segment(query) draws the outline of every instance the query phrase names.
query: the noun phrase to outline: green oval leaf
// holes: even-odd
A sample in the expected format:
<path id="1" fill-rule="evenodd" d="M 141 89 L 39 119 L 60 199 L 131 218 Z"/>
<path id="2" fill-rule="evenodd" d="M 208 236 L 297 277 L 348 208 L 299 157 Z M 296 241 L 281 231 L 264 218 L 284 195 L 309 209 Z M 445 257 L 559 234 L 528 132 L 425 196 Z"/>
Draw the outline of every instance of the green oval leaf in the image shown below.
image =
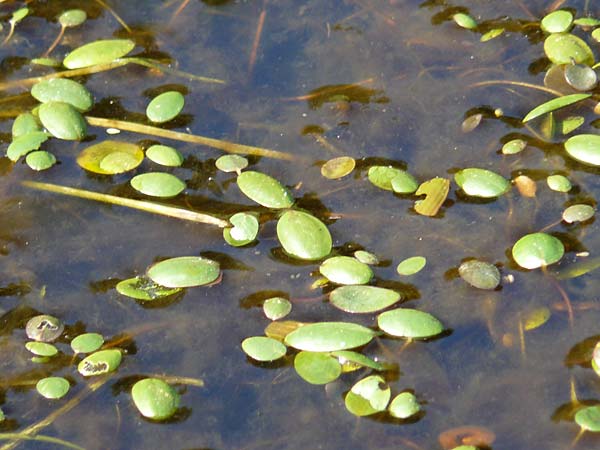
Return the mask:
<path id="1" fill-rule="evenodd" d="M 168 259 L 157 263 L 153 265 L 148 269 L 146 274 L 151 280 L 160 285 L 169 288 L 182 288 L 198 286 L 209 284 L 215 281 L 220 275 L 220 266 L 218 262 L 206 258 L 193 256 L 185 256 Z"/>
<path id="2" fill-rule="evenodd" d="M 594 432 L 600 432 L 600 405 L 585 407 L 577 411 L 574 417 L 575 422 L 584 430 Z"/>
<path id="3" fill-rule="evenodd" d="M 555 33 L 547 37 L 544 43 L 544 50 L 548 59 L 558 65 L 577 63 L 578 64 L 594 65 L 594 56 L 592 51 L 585 41 L 574 35 L 567 33 Z"/>
<path id="4" fill-rule="evenodd" d="M 48 357 L 56 355 L 58 353 L 58 349 L 53 345 L 48 343 L 42 342 L 32 341 L 25 344 L 26 349 L 32 353 L 38 356 L 46 356 Z"/>
<path id="5" fill-rule="evenodd" d="M 40 171 L 48 169 L 56 164 L 56 159 L 54 155 L 46 151 L 36 151 L 29 153 L 26 157 L 26 164 L 33 170 Z"/>
<path id="6" fill-rule="evenodd" d="M 565 32 L 569 30 L 573 22 L 573 15 L 568 11 L 562 10 L 558 10 L 552 12 L 548 14 L 542 19 L 540 24 L 543 31 L 550 33 L 560 33 Z"/>
<path id="7" fill-rule="evenodd" d="M 273 361 L 282 357 L 286 354 L 287 350 L 285 346 L 280 342 L 272 338 L 260 336 L 245 338 L 242 344 L 243 351 L 250 357 L 258 361 L 268 362 Z"/>
<path id="8" fill-rule="evenodd" d="M 36 391 L 44 397 L 48 399 L 60 399 L 69 392 L 70 386 L 69 382 L 65 379 L 61 377 L 49 377 L 41 379 L 37 382 L 36 387 Z"/>
<path id="9" fill-rule="evenodd" d="M 302 351 L 296 355 L 294 362 L 294 367 L 299 376 L 309 383 L 318 385 L 322 384 L 326 384 L 335 380 L 341 375 L 342 368 L 338 360 L 324 353 Z"/>
<path id="10" fill-rule="evenodd" d="M 48 135 L 44 132 L 36 131 L 21 135 L 13 140 L 9 146 L 6 153 L 7 156 L 11 161 L 16 162 L 20 157 L 24 156 L 31 151 L 39 149 L 42 143 L 48 139 Z"/>
<path id="11" fill-rule="evenodd" d="M 169 173 L 159 172 L 151 172 L 138 175 L 131 179 L 130 183 L 133 188 L 139 192 L 149 196 L 164 198 L 168 198 L 175 197 L 184 190 L 186 186 L 184 182 L 175 176 Z"/>
<path id="12" fill-rule="evenodd" d="M 402 392 L 395 397 L 391 402 L 388 408 L 391 416 L 401 419 L 406 419 L 416 414 L 421 411 L 420 405 L 417 400 L 415 395 L 409 392 Z"/>
<path id="13" fill-rule="evenodd" d="M 239 155 L 231 154 L 220 156 L 215 162 L 215 166 L 220 170 L 227 173 L 232 172 L 238 172 L 238 174 L 244 169 L 248 166 L 248 160 L 244 157 Z"/>
<path id="14" fill-rule="evenodd" d="M 470 15 L 463 13 L 457 13 L 452 16 L 453 19 L 456 24 L 461 27 L 467 29 L 473 29 L 477 27 L 477 23 Z"/>
<path id="15" fill-rule="evenodd" d="M 140 300 L 149 301 L 160 299 L 172 295 L 181 291 L 181 288 L 167 288 L 157 284 L 146 277 L 135 277 L 121 281 L 117 284 L 116 289 L 119 293 L 128 297 Z"/>
<path id="16" fill-rule="evenodd" d="M 576 160 L 589 165 L 600 166 L 600 135 L 585 134 L 581 134 L 569 138 L 564 144 L 567 154 Z"/>
<path id="17" fill-rule="evenodd" d="M 294 200 L 290 192 L 276 179 L 260 172 L 250 171 L 246 171 L 237 176 L 237 184 L 240 189 L 248 198 L 265 207 L 278 209 L 292 207 Z"/>
<path id="18" fill-rule="evenodd" d="M 144 155 L 141 147 L 135 144 L 118 141 L 108 140 L 86 148 L 78 155 L 77 160 L 78 165 L 84 169 L 95 173 L 108 175 L 117 174 L 132 170 L 140 165 L 143 160 Z"/>
<path id="19" fill-rule="evenodd" d="M 543 233 L 532 233 L 524 236 L 517 241 L 512 249 L 512 255 L 519 266 L 528 269 L 534 269 L 552 264 L 560 260 L 564 253 L 564 247 L 561 241 L 550 235 Z"/>
<path id="20" fill-rule="evenodd" d="M 475 260 L 470 260 L 460 264 L 458 271 L 462 279 L 472 286 L 478 288 L 478 289 L 491 290 L 495 289 L 500 283 L 501 276 L 498 268 L 494 265 L 486 262 Z"/>
<path id="21" fill-rule="evenodd" d="M 354 252 L 354 257 L 361 262 L 362 262 L 369 265 L 375 265 L 379 264 L 379 260 L 376 255 L 373 254 L 373 253 L 362 250 L 356 250 L 358 251 Z"/>
<path id="22" fill-rule="evenodd" d="M 153 378 L 147 378 L 137 382 L 133 385 L 131 393 L 134 404 L 140 413 L 145 417 L 155 420 L 162 420 L 167 419 L 175 413 L 179 405 L 180 397 L 178 393 L 167 383 L 161 379 Z"/>
<path id="23" fill-rule="evenodd" d="M 565 193 L 571 190 L 572 186 L 570 180 L 566 177 L 562 175 L 552 175 L 548 176 L 546 180 L 549 188 L 555 191 Z"/>
<path id="24" fill-rule="evenodd" d="M 415 274 L 421 271 L 425 266 L 427 261 L 425 257 L 419 256 L 415 256 L 406 259 L 399 263 L 396 270 L 399 275 L 408 276 Z"/>
<path id="25" fill-rule="evenodd" d="M 87 128 L 85 120 L 79 111 L 70 104 L 66 103 L 51 101 L 40 105 L 39 110 L 39 118 L 42 124 L 48 131 L 52 135 L 60 139 L 69 140 L 81 140 L 86 136 Z"/>
<path id="26" fill-rule="evenodd" d="M 529 112 L 523 119 L 523 123 L 525 123 L 547 113 L 554 111 L 573 104 L 589 98 L 592 94 L 572 94 L 556 98 L 539 105 Z"/>
<path id="27" fill-rule="evenodd" d="M 527 145 L 526 141 L 525 141 L 521 139 L 514 139 L 504 144 L 502 148 L 502 153 L 505 154 L 517 154 L 524 150 L 525 149 Z"/>
<path id="28" fill-rule="evenodd" d="M 104 344 L 104 340 L 103 336 L 97 333 L 84 333 L 74 338 L 71 342 L 71 347 L 75 353 L 89 353 L 93 352 L 97 350 Z"/>
<path id="29" fill-rule="evenodd" d="M 485 198 L 492 198 L 500 196 L 510 189 L 510 182 L 499 174 L 485 169 L 475 168 L 467 168 L 457 172 L 454 176 L 456 182 L 467 195 Z"/>
<path id="30" fill-rule="evenodd" d="M 397 292 L 393 290 L 372 286 L 343 286 L 331 291 L 329 300 L 331 304 L 344 311 L 352 313 L 370 313 L 382 310 L 396 303 L 401 299 L 401 295 Z"/>
<path id="31" fill-rule="evenodd" d="M 347 156 L 342 156 L 335 158 L 331 159 L 324 163 L 321 167 L 321 172 L 322 176 L 328 179 L 338 179 L 343 177 L 349 174 L 354 170 L 356 162 L 355 162 L 354 158 Z"/>
<path id="32" fill-rule="evenodd" d="M 282 318 L 286 316 L 291 312 L 292 306 L 291 302 L 285 298 L 279 297 L 274 297 L 265 300 L 263 304 L 263 310 L 266 317 L 272 320 L 277 320 Z"/>
<path id="33" fill-rule="evenodd" d="M 109 63 L 128 54 L 135 47 L 135 43 L 128 39 L 111 39 L 107 40 L 99 40 L 83 45 L 69 53 L 62 63 L 67 69 L 74 69 L 87 67 L 95 65 Z"/>
<path id="34" fill-rule="evenodd" d="M 224 228 L 224 237 L 227 242 L 231 244 L 230 240 L 233 241 L 233 245 L 244 245 L 255 240 L 259 230 L 259 223 L 257 218 L 253 213 L 240 212 L 242 213 L 237 213 L 230 217 L 229 221 L 233 225 L 233 228 Z"/>
<path id="35" fill-rule="evenodd" d="M 407 172 L 390 166 L 373 166 L 370 167 L 367 175 L 370 182 L 379 188 L 396 192 L 402 194 L 409 194 L 415 192 L 418 187 L 418 183 L 416 179 Z"/>
<path id="36" fill-rule="evenodd" d="M 54 102 L 60 102 L 69 104 L 81 112 L 89 111 L 93 104 L 92 94 L 81 84 L 66 78 L 54 78 L 49 80 L 44 80 L 35 84 L 31 90 L 31 95 L 37 100 L 42 103 Z"/>
<path id="37" fill-rule="evenodd" d="M 571 205 L 563 211 L 562 218 L 566 223 L 582 222 L 586 221 L 590 219 L 594 216 L 595 212 L 594 208 L 592 206 L 583 204 L 579 204 L 575 205 Z"/>
<path id="38" fill-rule="evenodd" d="M 182 164 L 184 159 L 180 152 L 174 148 L 169 146 L 161 145 L 153 145 L 146 150 L 146 156 L 152 161 L 158 164 L 165 166 L 174 167 L 178 167 Z"/>
<path id="39" fill-rule="evenodd" d="M 364 345 L 371 341 L 375 335 L 374 331 L 358 324 L 343 322 L 321 322 L 301 326 L 288 334 L 285 338 L 285 344 L 300 350 L 319 352 L 325 352 L 350 349 Z"/>
<path id="40" fill-rule="evenodd" d="M 180 113 L 184 106 L 185 102 L 184 96 L 180 92 L 174 91 L 168 91 L 157 96 L 149 103 L 146 110 L 146 114 L 149 119 L 150 120 L 155 123 L 162 123 L 167 122 L 175 118 Z"/>
<path id="41" fill-rule="evenodd" d="M 281 217 L 277 224 L 277 235 L 280 242 L 285 251 L 291 256 L 296 258 L 308 260 L 315 260 L 320 259 L 326 256 L 331 252 L 332 246 L 332 239 L 328 229 L 319 219 L 307 213 L 300 211 L 286 211 Z"/>
<path id="42" fill-rule="evenodd" d="M 480 42 L 486 42 L 490 40 L 500 36 L 501 35 L 505 32 L 505 28 L 494 28 L 487 32 L 482 35 L 480 39 Z"/>
<path id="43" fill-rule="evenodd" d="M 42 132 L 42 127 L 38 120 L 33 114 L 29 113 L 20 113 L 15 119 L 12 126 L 12 134 L 13 140 L 27 134 L 37 132 Z"/>
<path id="44" fill-rule="evenodd" d="M 359 285 L 368 283 L 374 275 L 369 266 L 352 257 L 344 256 L 337 256 L 329 258 L 323 262 L 319 268 L 320 273 L 332 282 L 339 284 L 350 285 Z"/>
<path id="45" fill-rule="evenodd" d="M 432 337 L 441 333 L 444 329 L 442 323 L 436 318 L 430 314 L 425 312 L 412 309 L 396 309 L 379 314 L 377 318 L 379 328 L 389 335 L 414 339 L 422 339 Z"/>
<path id="46" fill-rule="evenodd" d="M 64 27 L 67 28 L 71 27 L 75 27 L 82 24 L 87 18 L 86 12 L 80 9 L 71 9 L 61 13 L 58 19 L 59 23 Z"/>
<path id="47" fill-rule="evenodd" d="M 116 349 L 99 350 L 85 358 L 78 364 L 78 372 L 84 376 L 92 376 L 99 375 L 111 372 L 117 369 L 121 362 L 122 354 L 120 350 Z"/>
<path id="48" fill-rule="evenodd" d="M 366 416 L 383 411 L 387 408 L 391 395 L 391 391 L 381 376 L 377 375 L 371 375 L 357 382 L 348 393 L 345 398 L 345 404 L 347 409 L 353 414 L 359 416 Z"/>

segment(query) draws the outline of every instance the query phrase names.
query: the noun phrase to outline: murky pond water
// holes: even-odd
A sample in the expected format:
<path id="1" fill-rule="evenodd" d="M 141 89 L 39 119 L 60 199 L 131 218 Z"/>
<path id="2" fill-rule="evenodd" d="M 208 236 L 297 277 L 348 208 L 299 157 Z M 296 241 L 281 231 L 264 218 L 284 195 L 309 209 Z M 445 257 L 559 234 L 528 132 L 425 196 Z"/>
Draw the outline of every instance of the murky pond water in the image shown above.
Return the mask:
<path id="1" fill-rule="evenodd" d="M 542 85 L 547 64 L 539 21 L 551 8 L 566 8 L 580 16 L 600 17 L 600 7 L 589 1 L 424 1 L 420 0 L 194 1 L 110 1 L 115 14 L 129 26 L 129 32 L 100 1 L 27 1 L 30 12 L 0 51 L 0 137 L 7 148 L 14 116 L 35 106 L 26 86 L 8 83 L 54 71 L 28 62 L 44 53 L 61 29 L 54 18 L 67 8 L 84 8 L 89 20 L 67 31 L 51 55 L 60 58 L 81 44 L 99 39 L 126 38 L 136 41 L 135 55 L 157 59 L 180 71 L 226 81 L 220 85 L 132 65 L 76 78 L 92 92 L 96 104 L 87 115 L 145 123 L 145 106 L 157 93 L 174 89 L 186 94 L 183 113 L 163 128 L 283 151 L 293 156 L 292 161 L 250 156 L 250 168 L 272 175 L 291 188 L 298 205 L 326 222 L 333 237 L 334 253 L 345 256 L 364 248 L 382 259 L 371 284 L 400 290 L 405 306 L 433 313 L 449 330 L 439 338 L 406 345 L 404 340 L 381 336 L 369 344 L 362 353 L 400 367 L 384 375 L 395 394 L 410 389 L 424 406 L 415 420 L 401 421 L 384 414 L 359 419 L 345 410 L 344 395 L 367 371 L 350 372 L 324 387 L 307 384 L 294 371 L 291 357 L 275 363 L 252 363 L 239 344 L 248 336 L 262 335 L 269 322 L 260 307 L 264 299 L 281 294 L 294 304 L 290 319 L 304 322 L 345 321 L 376 327 L 376 314 L 350 315 L 332 307 L 325 297 L 332 287 L 314 288 L 319 262 L 302 262 L 283 255 L 276 234 L 276 216 L 245 197 L 235 184 L 236 174 L 218 172 L 214 161 L 223 153 L 207 147 L 122 131 L 117 139 L 143 144 L 162 143 L 175 146 L 186 157 L 182 167 L 167 170 L 186 181 L 186 192 L 164 203 L 227 217 L 242 210 L 262 213 L 257 244 L 235 249 L 224 242 L 219 228 L 34 190 L 20 185 L 26 179 L 142 199 L 129 185 L 132 173 L 110 176 L 89 174 L 75 163 L 81 149 L 109 138 L 104 128 L 91 126 L 84 143 L 51 139 L 43 145 L 60 163 L 47 171 L 33 172 L 25 163 L 0 159 L 0 368 L 0 407 L 8 419 L 0 423 L 0 431 L 54 437 L 91 449 L 162 448 L 261 449 L 438 449 L 440 433 L 459 427 L 478 427 L 496 435 L 491 449 L 567 449 L 580 429 L 573 421 L 572 385 L 580 402 L 600 403 L 600 380 L 584 357 L 597 339 L 599 314 L 597 271 L 559 282 L 543 270 L 521 270 L 509 254 L 514 243 L 525 234 L 545 230 L 560 238 L 568 253 L 549 273 L 580 259 L 583 251 L 595 258 L 600 242 L 596 221 L 568 224 L 559 221 L 566 205 L 584 202 L 595 206 L 599 187 L 598 170 L 565 157 L 562 134 L 543 141 L 538 128 L 524 128 L 519 120 L 535 106 L 551 98 L 548 93 L 514 84 L 481 84 L 495 79 Z M 408 169 L 421 183 L 436 176 L 449 178 L 465 167 L 487 168 L 510 179 L 526 174 L 538 184 L 535 197 L 522 196 L 516 188 L 495 200 L 472 200 L 454 184 L 438 215 L 429 218 L 413 211 L 416 197 L 380 190 L 367 180 L 368 167 L 379 164 Z M 214 286 L 191 288 L 165 302 L 136 302 L 113 289 L 119 281 L 142 273 L 155 261 L 183 255 L 201 255 L 220 261 L 224 279 Z M 130 401 L 131 384 L 153 374 L 201 380 L 204 385 L 174 384 L 181 394 L 181 410 L 164 424 L 143 419 Z M 98 385 L 78 374 L 67 343 L 83 331 L 97 332 L 126 351 L 120 368 Z M 35 314 L 52 314 L 68 326 L 57 346 L 65 353 L 44 364 L 34 364 L 26 348 L 25 322 Z M 501 288 L 490 291 L 474 289 L 458 277 L 456 268 L 468 257 L 494 263 L 504 276 Z M 63 400 L 46 400 L 35 391 L 35 382 L 48 375 L 65 376 L 73 385 Z M 357 159 L 356 171 L 341 180 L 326 180 L 319 170 L 324 161 L 344 154 Z M 397 275 L 397 263 L 416 254 L 427 258 L 426 268 L 409 278 Z M 566 195 L 548 189 L 545 178 L 554 173 L 566 174 L 576 188 Z M 517 156 L 499 152 L 507 139 L 526 136 L 529 146 Z M 468 11 L 481 25 L 477 33 L 458 27 L 451 16 Z M 540 307 L 552 314 L 543 326 L 523 331 L 523 323 Z M 595 133 L 591 108 L 576 106 L 568 112 L 587 119 L 579 132 Z M 12 13 L 26 2 L 12 1 L 0 3 L 4 37 Z M 464 118 L 482 112 L 484 121 L 469 134 L 460 130 Z M 504 35 L 482 44 L 480 31 L 504 26 Z M 575 448 L 600 447 L 599 437 L 586 432 Z M 49 448 L 49 442 L 19 441 L 20 448 Z M 146 159 L 134 174 L 159 169 Z"/>

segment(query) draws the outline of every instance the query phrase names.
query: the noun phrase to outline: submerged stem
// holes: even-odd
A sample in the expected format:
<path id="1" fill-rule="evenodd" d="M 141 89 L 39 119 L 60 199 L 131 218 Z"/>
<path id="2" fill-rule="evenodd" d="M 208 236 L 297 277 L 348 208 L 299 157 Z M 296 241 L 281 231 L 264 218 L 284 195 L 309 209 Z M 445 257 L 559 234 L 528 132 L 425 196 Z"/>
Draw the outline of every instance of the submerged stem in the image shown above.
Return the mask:
<path id="1" fill-rule="evenodd" d="M 10 21 L 10 29 L 8 34 L 1 44 L 0 45 L 4 45 L 9 41 L 13 34 L 15 29 L 15 23 L 14 21 Z"/>
<path id="2" fill-rule="evenodd" d="M 26 440 L 44 442 L 61 445 L 68 448 L 79 450 L 85 450 L 84 448 L 77 445 L 61 439 L 49 436 L 40 435 L 36 436 L 30 436 L 26 434 L 22 433 L 0 433 L 0 440 L 11 440 L 13 441 Z"/>
<path id="3" fill-rule="evenodd" d="M 495 85 L 509 85 L 522 87 L 532 89 L 538 90 L 552 94 L 559 97 L 564 95 L 562 93 L 556 90 L 549 88 L 530 83 L 516 81 L 506 80 L 488 80 L 474 83 L 468 86 L 470 88 L 481 87 Z"/>
<path id="4" fill-rule="evenodd" d="M 61 28 L 59 33 L 53 42 L 43 55 L 45 57 L 49 55 L 59 43 L 63 36 L 66 28 L 64 25 L 61 25 Z"/>
<path id="5" fill-rule="evenodd" d="M 22 184 L 27 187 L 40 190 L 81 198 L 127 207 L 152 213 L 205 224 L 215 225 L 221 228 L 229 226 L 229 222 L 210 215 L 151 202 L 131 199 L 74 188 L 54 184 L 29 181 L 23 181 Z"/>

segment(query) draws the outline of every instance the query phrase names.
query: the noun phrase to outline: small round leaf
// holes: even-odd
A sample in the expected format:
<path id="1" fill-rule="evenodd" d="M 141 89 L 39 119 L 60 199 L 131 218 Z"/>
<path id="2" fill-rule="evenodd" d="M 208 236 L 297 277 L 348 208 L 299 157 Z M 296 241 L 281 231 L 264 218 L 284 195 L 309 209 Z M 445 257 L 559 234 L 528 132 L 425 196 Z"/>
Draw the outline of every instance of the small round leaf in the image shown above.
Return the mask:
<path id="1" fill-rule="evenodd" d="M 65 379 L 61 377 L 49 377 L 41 379 L 37 382 L 36 386 L 36 390 L 44 397 L 50 399 L 59 399 L 66 395 L 70 388 L 69 382 Z"/>
<path id="2" fill-rule="evenodd" d="M 517 241 L 512 249 L 512 255 L 519 266 L 528 269 L 534 269 L 552 264 L 560 260 L 564 253 L 564 247 L 561 241 L 550 235 L 543 233 L 532 233 L 524 236 Z"/>
<path id="3" fill-rule="evenodd" d="M 175 176 L 169 173 L 159 172 L 151 172 L 149 173 L 144 173 L 136 176 L 130 180 L 130 183 L 133 188 L 139 192 L 149 196 L 164 198 L 168 198 L 175 197 L 184 190 L 186 186 L 184 182 Z"/>
<path id="4" fill-rule="evenodd" d="M 174 148 L 169 146 L 161 145 L 153 145 L 146 150 L 146 156 L 152 161 L 158 164 L 165 166 L 174 167 L 178 167 L 182 164 L 184 159 L 180 152 Z"/>
<path id="5" fill-rule="evenodd" d="M 176 91 L 168 91 L 157 96 L 149 103 L 146 109 L 146 115 L 153 123 L 162 123 L 167 122 L 175 118 L 180 113 L 184 106 L 185 102 L 184 96 L 180 93 Z"/>
<path id="6" fill-rule="evenodd" d="M 342 371 L 341 365 L 336 358 L 334 358 L 325 353 L 310 352 L 306 351 L 302 351 L 296 355 L 294 362 L 294 367 L 299 376 L 309 383 L 318 385 L 322 384 L 326 384 L 335 380 L 339 377 Z"/>
<path id="7" fill-rule="evenodd" d="M 218 262 L 206 258 L 193 256 L 186 256 L 168 259 L 157 263 L 153 265 L 148 269 L 146 274 L 151 280 L 160 285 L 169 288 L 184 288 L 205 285 L 214 282 L 220 276 L 220 266 Z"/>
<path id="8" fill-rule="evenodd" d="M 273 361 L 282 357 L 286 354 L 287 348 L 280 342 L 272 338 L 260 336 L 245 338 L 242 344 L 243 351 L 250 357 L 258 361 Z"/>
<path id="9" fill-rule="evenodd" d="M 263 310 L 266 317 L 272 320 L 277 320 L 282 318 L 286 316 L 291 312 L 292 306 L 291 302 L 285 298 L 279 297 L 274 297 L 265 300 L 263 304 Z"/>
<path id="10" fill-rule="evenodd" d="M 97 333 L 84 333 L 74 338 L 71 342 L 71 347 L 75 353 L 89 353 L 93 352 L 97 350 L 103 345 L 104 341 L 103 336 Z"/>
<path id="11" fill-rule="evenodd" d="M 161 379 L 153 378 L 147 378 L 137 382 L 133 385 L 131 393 L 134 404 L 140 413 L 145 417 L 155 420 L 162 420 L 167 419 L 175 413 L 179 405 L 180 397 L 178 393 L 167 383 Z"/>
<path id="12" fill-rule="evenodd" d="M 416 414 L 421 410 L 420 405 L 417 400 L 415 395 L 409 392 L 402 392 L 395 397 L 391 402 L 388 408 L 391 416 L 401 419 L 406 419 Z"/>
<path id="13" fill-rule="evenodd" d="M 280 218 L 277 224 L 277 236 L 283 248 L 290 256 L 301 259 L 310 260 L 317 260 L 326 256 L 331 252 L 332 246 L 332 240 L 330 232 L 324 224 L 317 218 L 307 213 L 300 211 L 286 211 Z"/>
<path id="14" fill-rule="evenodd" d="M 379 314 L 377 318 L 379 328 L 388 334 L 394 336 L 416 339 L 430 338 L 439 334 L 444 330 L 443 326 L 439 320 L 430 314 L 425 312 L 412 309 L 396 309 Z"/>

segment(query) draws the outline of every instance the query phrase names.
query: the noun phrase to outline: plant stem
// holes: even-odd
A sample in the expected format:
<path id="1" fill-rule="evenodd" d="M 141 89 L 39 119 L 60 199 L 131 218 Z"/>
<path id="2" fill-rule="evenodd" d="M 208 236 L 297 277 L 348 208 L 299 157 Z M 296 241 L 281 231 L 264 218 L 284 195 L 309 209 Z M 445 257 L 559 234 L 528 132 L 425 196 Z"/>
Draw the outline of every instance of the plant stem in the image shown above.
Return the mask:
<path id="1" fill-rule="evenodd" d="M 196 222 L 215 225 L 221 228 L 230 226 L 229 222 L 210 215 L 151 202 L 131 199 L 64 186 L 47 183 L 43 183 L 31 181 L 23 181 L 22 185 L 35 189 L 81 198 L 127 207 L 165 216 Z"/>
<path id="2" fill-rule="evenodd" d="M 509 85 L 522 87 L 532 89 L 538 90 L 552 94 L 559 97 L 564 95 L 562 93 L 553 89 L 538 85 L 530 83 L 516 81 L 506 80 L 488 80 L 474 83 L 468 86 L 471 88 L 488 86 L 495 85 Z"/>
<path id="3" fill-rule="evenodd" d="M 45 57 L 47 57 L 58 44 L 62 38 L 64 34 L 66 27 L 63 25 L 61 25 L 61 28 L 59 33 L 53 42 L 43 55 Z"/>
<path id="4" fill-rule="evenodd" d="M 116 128 L 122 130 L 186 142 L 203 145 L 210 147 L 219 149 L 229 153 L 260 156 L 291 161 L 297 158 L 288 153 L 257 147 L 234 143 L 233 142 L 173 131 L 151 126 L 125 121 L 86 116 L 86 120 L 90 125 L 108 128 Z"/>
<path id="5" fill-rule="evenodd" d="M 30 436 L 24 433 L 0 433 L 0 440 L 9 440 L 14 441 L 25 440 L 45 442 L 64 446 L 65 447 L 78 450 L 85 450 L 84 448 L 61 439 L 49 436 L 37 435 L 39 436 Z"/>

